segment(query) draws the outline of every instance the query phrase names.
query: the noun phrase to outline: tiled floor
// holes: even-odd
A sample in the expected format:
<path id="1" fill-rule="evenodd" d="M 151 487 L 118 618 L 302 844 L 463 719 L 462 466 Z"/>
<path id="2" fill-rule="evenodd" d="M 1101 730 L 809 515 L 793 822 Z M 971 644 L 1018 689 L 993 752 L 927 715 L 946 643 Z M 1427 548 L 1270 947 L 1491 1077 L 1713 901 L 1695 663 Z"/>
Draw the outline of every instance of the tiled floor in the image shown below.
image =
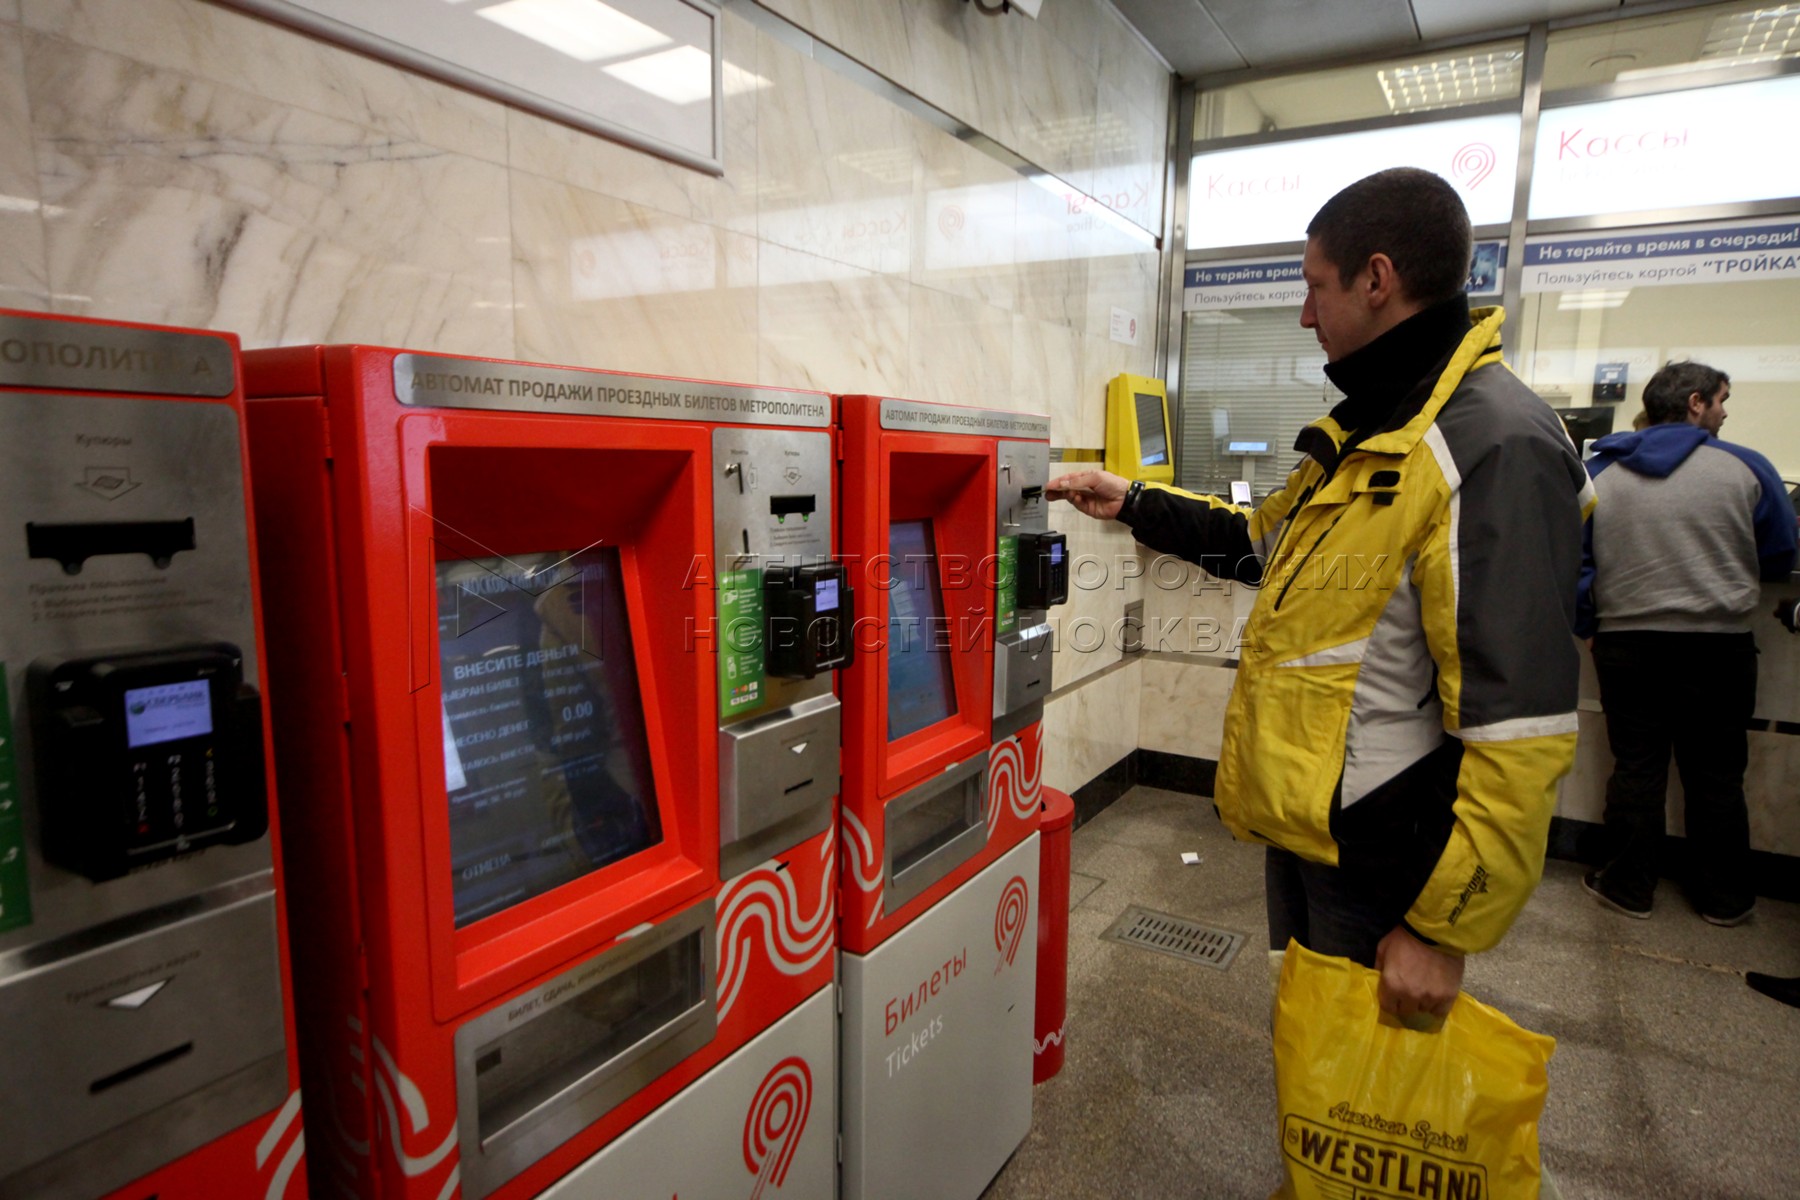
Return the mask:
<path id="1" fill-rule="evenodd" d="M 1262 1199 L 1279 1183 L 1260 849 L 1232 841 L 1202 798 L 1138 787 L 1073 835 L 1067 1059 L 1061 1075 L 1036 1089 L 1032 1133 L 985 1195 L 988 1200 L 1108 1197 Z M 1800 906 L 1763 900 L 1755 919 L 1733 930 L 1706 925 L 1665 882 L 1654 919 L 1639 922 L 1601 909 L 1581 890 L 1578 866 L 1552 861 L 1540 888 L 1502 946 L 1470 960 L 1464 987 L 1522 1023 L 1558 1039 L 1541 1133 L 1545 1160 L 1567 1200 L 1789 1200 L 1800 1197 L 1800 1013 L 1750 991 L 1740 972 L 1800 973 Z M 1248 935 L 1244 949 L 1224 973 L 1099 938 L 1130 903 Z M 1202 858 L 1191 867 L 1179 860 L 1190 849 Z"/>

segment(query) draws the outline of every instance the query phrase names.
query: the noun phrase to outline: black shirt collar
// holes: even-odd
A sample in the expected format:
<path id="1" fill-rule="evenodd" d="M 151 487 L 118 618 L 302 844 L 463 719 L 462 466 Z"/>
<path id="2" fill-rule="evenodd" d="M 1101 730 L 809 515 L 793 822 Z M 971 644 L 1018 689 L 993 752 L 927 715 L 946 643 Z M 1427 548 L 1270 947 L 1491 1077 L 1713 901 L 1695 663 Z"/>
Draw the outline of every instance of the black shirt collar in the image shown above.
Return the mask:
<path id="1" fill-rule="evenodd" d="M 1388 425 L 1403 401 L 1423 382 L 1433 381 L 1471 328 L 1467 295 L 1459 294 L 1413 314 L 1366 345 L 1323 368 L 1328 378 L 1347 395 L 1330 413 L 1342 429 L 1369 434 Z"/>

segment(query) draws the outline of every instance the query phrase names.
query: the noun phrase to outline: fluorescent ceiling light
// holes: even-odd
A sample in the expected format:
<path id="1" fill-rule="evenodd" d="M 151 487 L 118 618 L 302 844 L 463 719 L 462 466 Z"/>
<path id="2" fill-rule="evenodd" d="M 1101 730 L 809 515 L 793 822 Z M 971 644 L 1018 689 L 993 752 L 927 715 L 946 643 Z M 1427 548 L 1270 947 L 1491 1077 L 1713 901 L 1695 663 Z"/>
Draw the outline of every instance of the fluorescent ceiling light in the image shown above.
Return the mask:
<path id="1" fill-rule="evenodd" d="M 1710 23 L 1700 57 L 1704 60 L 1721 58 L 1737 61 L 1764 61 L 1792 56 L 1800 52 L 1800 4 L 1789 3 L 1739 11 L 1715 17 Z"/>
<path id="2" fill-rule="evenodd" d="M 1391 112 L 1396 114 L 1454 107 L 1517 95 L 1522 87 L 1522 54 L 1515 50 L 1485 52 L 1438 60 L 1418 62 L 1380 69 L 1377 74 Z"/>
<path id="3" fill-rule="evenodd" d="M 670 37 L 598 0 L 507 0 L 503 3 L 476 10 L 477 15 L 582 62 L 635 55 L 670 43 Z"/>
<path id="4" fill-rule="evenodd" d="M 712 93 L 711 59 L 703 51 L 691 46 L 683 46 L 603 67 L 604 72 L 633 87 L 678 106 L 710 98 Z"/>
<path id="5" fill-rule="evenodd" d="M 1558 309 L 1562 311 L 1575 310 L 1610 309 L 1621 307 L 1631 293 L 1630 288 L 1620 290 L 1592 290 L 1562 293 L 1558 300 Z"/>

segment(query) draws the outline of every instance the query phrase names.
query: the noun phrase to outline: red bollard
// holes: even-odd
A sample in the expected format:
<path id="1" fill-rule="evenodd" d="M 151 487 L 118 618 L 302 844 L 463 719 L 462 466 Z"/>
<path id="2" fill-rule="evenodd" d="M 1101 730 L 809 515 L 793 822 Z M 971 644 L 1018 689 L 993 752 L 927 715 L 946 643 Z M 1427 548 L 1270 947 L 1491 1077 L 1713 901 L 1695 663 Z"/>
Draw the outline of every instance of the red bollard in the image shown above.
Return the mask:
<path id="1" fill-rule="evenodd" d="M 1076 814 L 1073 800 L 1066 794 L 1046 787 L 1042 790 L 1037 967 L 1035 1035 L 1033 1083 L 1041 1083 L 1055 1076 L 1063 1064 L 1067 992 L 1068 929 L 1070 910 L 1071 852 L 1072 828 Z"/>

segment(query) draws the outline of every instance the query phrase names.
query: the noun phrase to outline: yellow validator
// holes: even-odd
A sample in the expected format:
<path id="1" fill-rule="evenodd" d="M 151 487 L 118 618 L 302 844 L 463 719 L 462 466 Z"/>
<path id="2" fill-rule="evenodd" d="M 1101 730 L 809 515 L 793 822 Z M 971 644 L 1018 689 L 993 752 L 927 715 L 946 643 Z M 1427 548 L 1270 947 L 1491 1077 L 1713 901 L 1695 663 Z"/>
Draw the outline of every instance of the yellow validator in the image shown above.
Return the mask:
<path id="1" fill-rule="evenodd" d="M 1108 394 L 1105 469 L 1128 479 L 1167 483 L 1173 483 L 1172 445 L 1165 384 L 1160 380 L 1122 373 L 1109 383 Z"/>

